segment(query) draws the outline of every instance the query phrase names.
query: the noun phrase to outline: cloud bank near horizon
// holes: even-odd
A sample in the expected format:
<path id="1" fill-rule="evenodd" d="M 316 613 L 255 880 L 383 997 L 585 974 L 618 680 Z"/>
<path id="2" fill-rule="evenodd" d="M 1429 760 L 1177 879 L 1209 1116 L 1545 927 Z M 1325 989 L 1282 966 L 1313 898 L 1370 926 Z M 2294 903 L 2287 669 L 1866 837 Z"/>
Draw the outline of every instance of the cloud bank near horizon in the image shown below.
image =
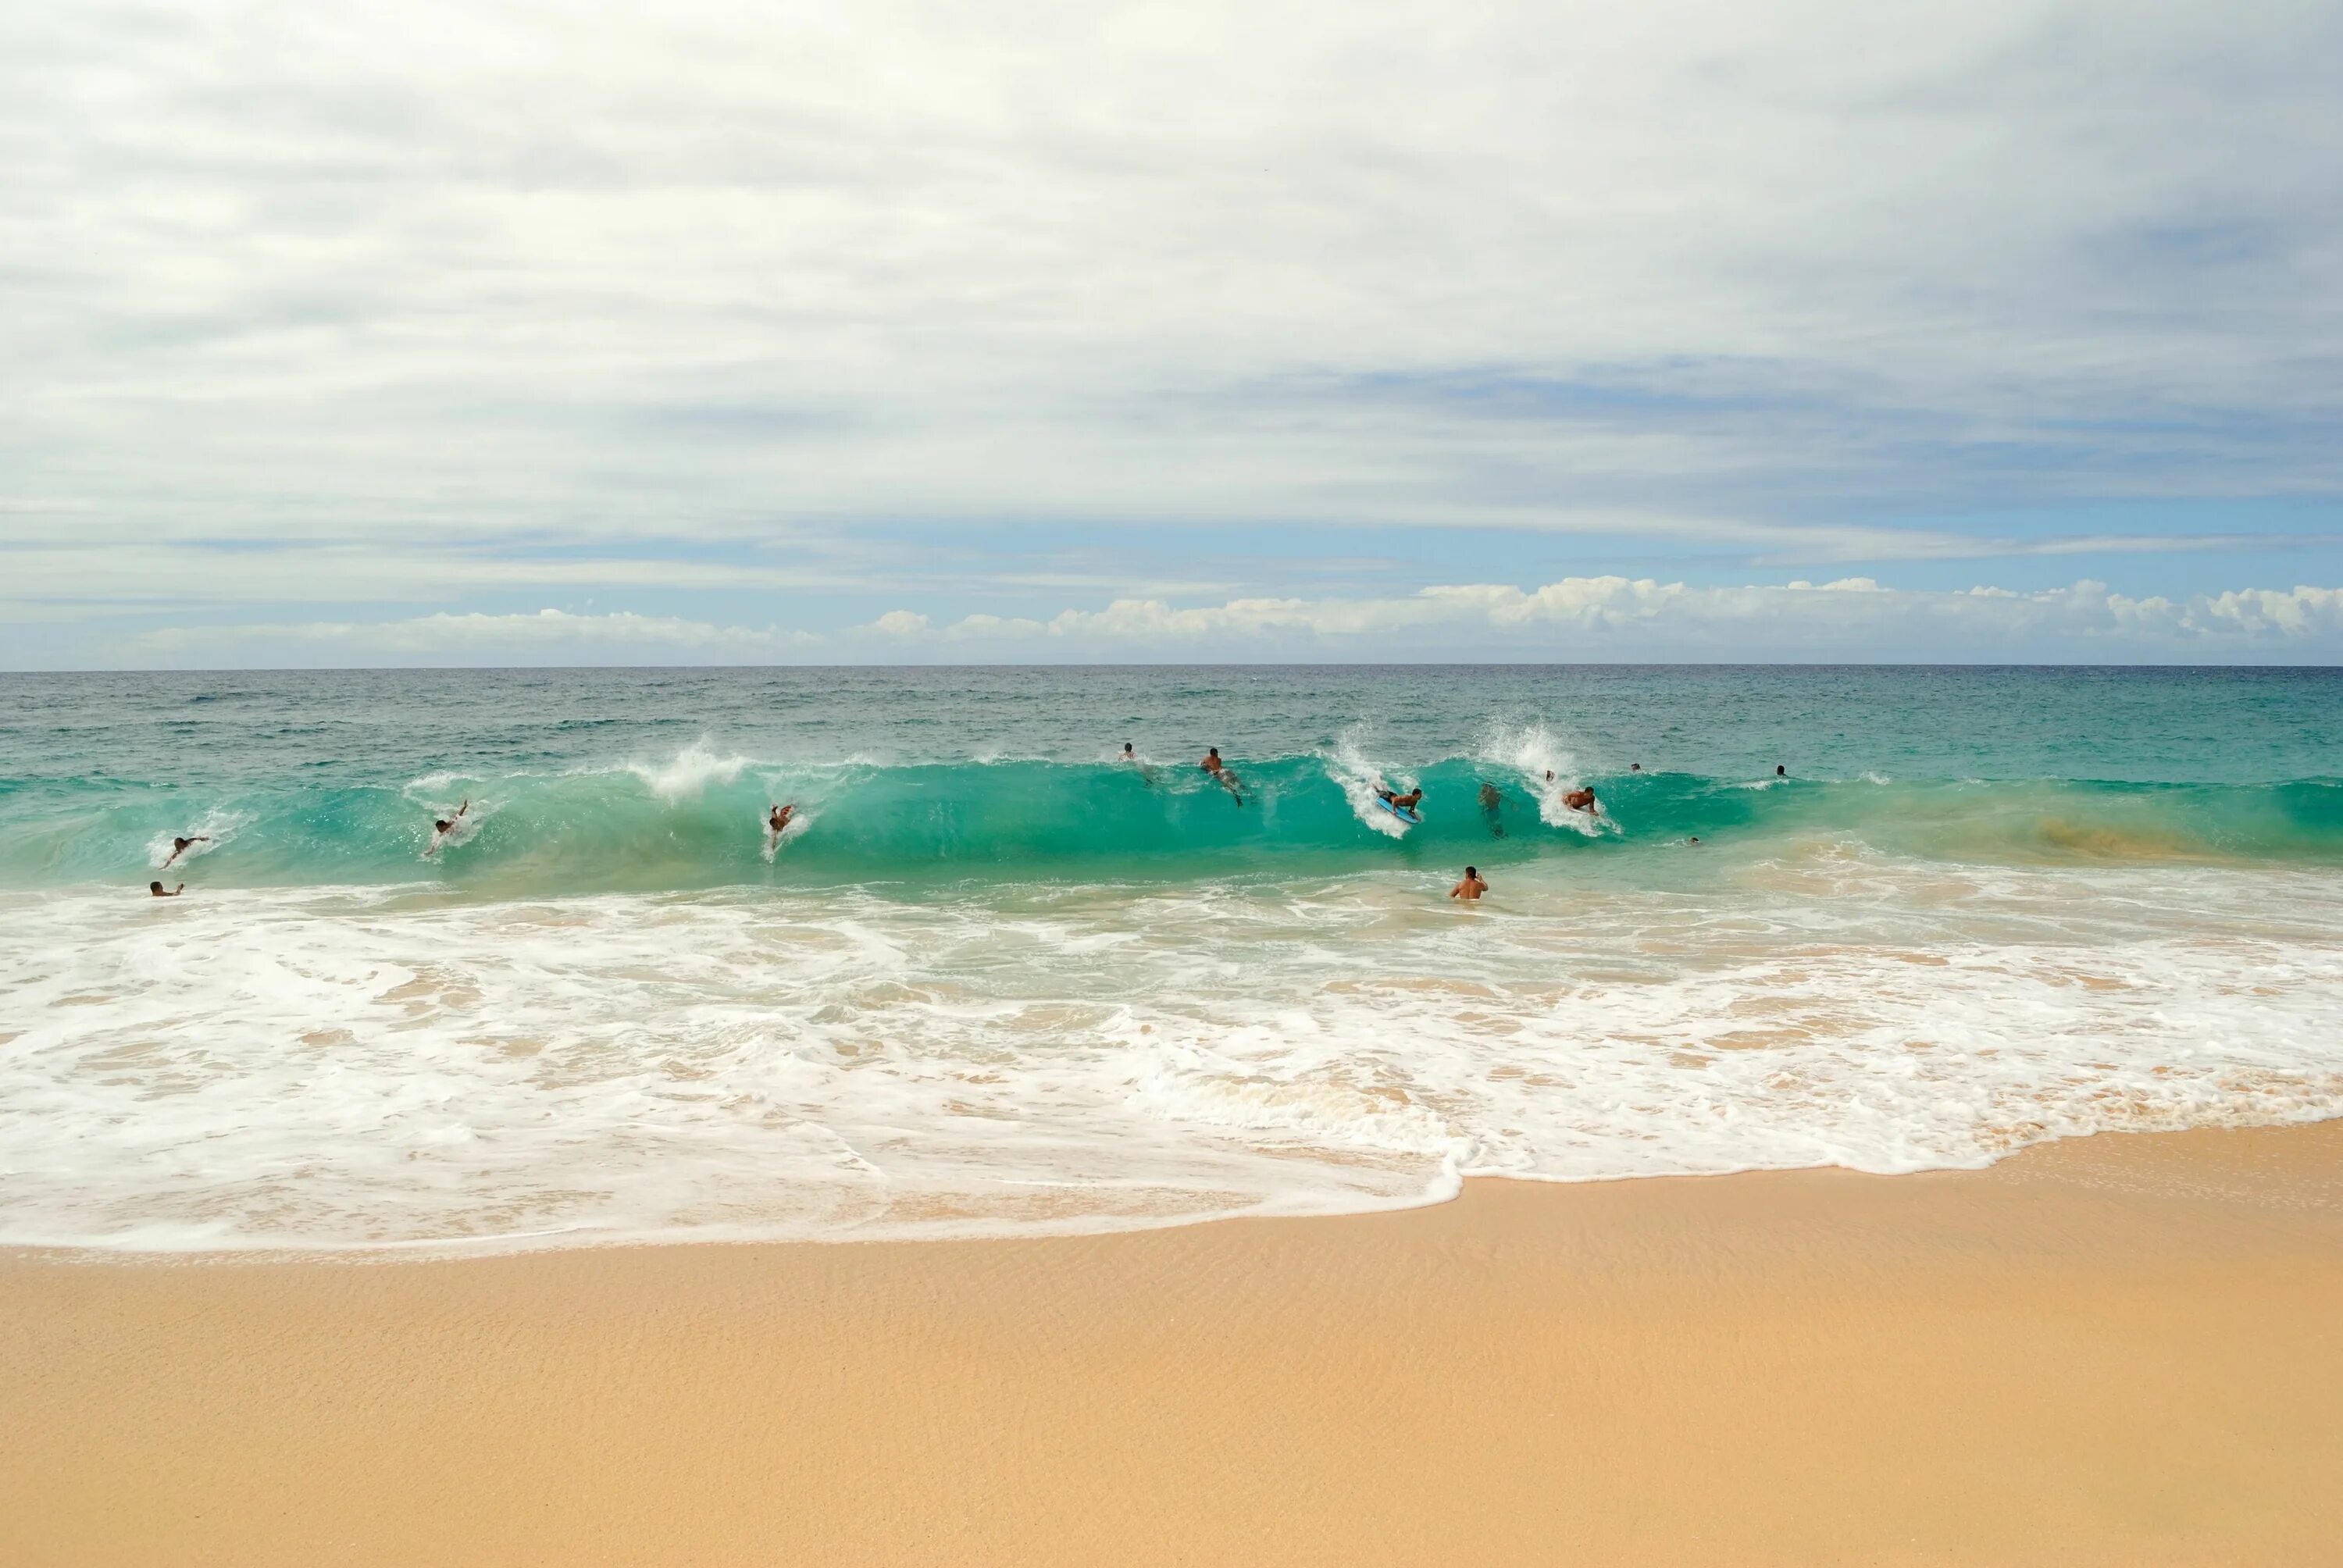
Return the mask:
<path id="1" fill-rule="evenodd" d="M 123 652 L 127 661 L 199 666 L 226 641 L 292 665 L 374 663 L 1211 662 L 1364 659 L 1394 662 L 1471 656 L 1537 661 L 1742 660 L 1759 644 L 1770 657 L 1826 661 L 2298 663 L 2343 658 L 2343 589 L 2311 587 L 2136 598 L 2090 581 L 2029 594 L 1986 586 L 1957 592 L 1898 590 L 1865 578 L 1720 588 L 1609 577 L 1567 578 L 1528 590 L 1507 585 L 1444 585 L 1383 599 L 1247 598 L 1191 607 L 1132 598 L 1038 619 L 976 613 L 945 624 L 901 608 L 831 636 L 619 612 L 434 615 L 375 624 L 328 621 L 154 634 Z"/>

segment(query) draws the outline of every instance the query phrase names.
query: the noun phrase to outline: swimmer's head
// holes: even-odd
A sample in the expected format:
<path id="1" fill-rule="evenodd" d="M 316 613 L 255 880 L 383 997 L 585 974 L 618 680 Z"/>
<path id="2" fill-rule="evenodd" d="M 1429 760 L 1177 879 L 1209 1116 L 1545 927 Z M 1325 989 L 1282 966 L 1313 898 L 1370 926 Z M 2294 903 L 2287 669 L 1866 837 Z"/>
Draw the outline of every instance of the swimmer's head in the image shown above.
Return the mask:
<path id="1" fill-rule="evenodd" d="M 1469 865 L 1465 868 L 1465 875 L 1467 879 L 1477 879 L 1478 874 L 1476 867 Z"/>
<path id="2" fill-rule="evenodd" d="M 150 893 L 156 896 L 161 896 L 164 892 L 162 885 L 158 880 L 150 881 Z"/>

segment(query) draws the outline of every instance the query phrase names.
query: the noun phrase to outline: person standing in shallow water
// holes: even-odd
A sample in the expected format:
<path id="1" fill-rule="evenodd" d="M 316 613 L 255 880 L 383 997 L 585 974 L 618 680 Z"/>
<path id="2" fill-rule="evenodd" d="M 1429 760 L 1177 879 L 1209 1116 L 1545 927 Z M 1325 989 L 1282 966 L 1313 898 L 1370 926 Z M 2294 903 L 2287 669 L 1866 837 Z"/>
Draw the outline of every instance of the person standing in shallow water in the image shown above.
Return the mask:
<path id="1" fill-rule="evenodd" d="M 1468 865 L 1465 869 L 1463 878 L 1450 890 L 1450 899 L 1468 902 L 1478 901 L 1489 890 L 1489 885 L 1480 877 L 1476 867 Z"/>
<path id="2" fill-rule="evenodd" d="M 177 897 L 184 892 L 186 884 L 182 881 L 176 889 L 167 890 L 163 886 L 159 880 L 152 880 L 150 884 L 150 896 L 159 898 Z"/>

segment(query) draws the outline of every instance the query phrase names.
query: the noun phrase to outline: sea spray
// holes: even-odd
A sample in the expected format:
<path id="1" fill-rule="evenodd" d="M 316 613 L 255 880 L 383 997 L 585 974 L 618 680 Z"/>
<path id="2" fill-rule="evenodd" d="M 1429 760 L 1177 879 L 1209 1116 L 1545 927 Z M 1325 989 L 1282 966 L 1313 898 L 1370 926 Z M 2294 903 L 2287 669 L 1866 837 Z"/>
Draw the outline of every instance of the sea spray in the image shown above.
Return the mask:
<path id="1" fill-rule="evenodd" d="M 1564 798 L 1583 785 L 1575 754 L 1541 721 L 1515 724 L 1500 721 L 1490 724 L 1479 738 L 1473 753 L 1475 759 L 1513 776 L 1513 781 L 1536 802 L 1539 819 L 1549 827 L 1565 829 L 1589 838 L 1620 830 L 1614 817 L 1566 807 Z"/>
<path id="2" fill-rule="evenodd" d="M 1326 778 L 1341 790 L 1354 820 L 1376 833 L 1393 839 L 1404 839 L 1412 826 L 1381 805 L 1377 792 L 1389 787 L 1382 769 L 1365 757 L 1362 730 L 1356 726 L 1346 729 L 1323 756 Z"/>

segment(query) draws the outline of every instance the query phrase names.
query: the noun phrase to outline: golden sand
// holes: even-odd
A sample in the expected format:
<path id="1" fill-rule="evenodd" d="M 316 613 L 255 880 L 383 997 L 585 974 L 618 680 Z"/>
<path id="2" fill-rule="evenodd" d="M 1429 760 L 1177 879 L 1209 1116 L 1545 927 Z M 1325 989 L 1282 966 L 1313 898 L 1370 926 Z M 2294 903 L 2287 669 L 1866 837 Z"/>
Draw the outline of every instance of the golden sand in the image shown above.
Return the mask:
<path id="1" fill-rule="evenodd" d="M 1988 1172 L 1879 1178 L 1821 1171 L 1572 1186 L 1475 1183 L 1457 1203 L 1392 1216 L 1212 1225 L 1077 1240 L 618 1249 L 428 1262 L 116 1263 L 17 1253 L 0 1261 L 0 1562 L 14 1563 L 2329 1563 L 2343 1562 L 2343 1122 L 2298 1130 L 2096 1138 L 2029 1151 Z"/>

